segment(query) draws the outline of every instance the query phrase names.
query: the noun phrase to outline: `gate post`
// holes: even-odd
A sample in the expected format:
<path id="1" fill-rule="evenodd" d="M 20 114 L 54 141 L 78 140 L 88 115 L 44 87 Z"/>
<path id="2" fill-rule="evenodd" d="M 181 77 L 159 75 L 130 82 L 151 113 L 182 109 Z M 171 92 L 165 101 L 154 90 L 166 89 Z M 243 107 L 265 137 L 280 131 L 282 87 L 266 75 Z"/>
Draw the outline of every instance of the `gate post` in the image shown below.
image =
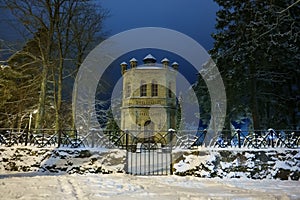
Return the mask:
<path id="1" fill-rule="evenodd" d="M 174 129 L 170 129 L 168 130 L 169 134 L 169 141 L 170 155 L 170 172 L 171 176 L 173 174 L 173 170 L 172 155 L 172 143 L 173 135 L 175 131 Z"/>
<path id="2" fill-rule="evenodd" d="M 127 152 L 128 150 L 128 138 L 129 140 L 128 135 L 128 130 L 125 130 L 125 147 Z"/>

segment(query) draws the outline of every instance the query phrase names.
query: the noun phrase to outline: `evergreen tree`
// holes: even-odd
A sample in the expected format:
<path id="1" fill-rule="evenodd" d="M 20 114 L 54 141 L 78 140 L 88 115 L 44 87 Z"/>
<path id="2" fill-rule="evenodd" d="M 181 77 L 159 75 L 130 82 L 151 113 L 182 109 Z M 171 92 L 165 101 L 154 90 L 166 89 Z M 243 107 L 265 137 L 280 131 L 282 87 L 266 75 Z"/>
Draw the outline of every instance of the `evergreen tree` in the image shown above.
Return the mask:
<path id="1" fill-rule="evenodd" d="M 40 64 L 37 60 L 33 58 L 36 50 L 36 46 L 33 40 L 27 43 L 24 48 L 13 55 L 8 59 L 7 65 L 2 65 L 0 72 L 0 82 L 1 100 L 0 109 L 3 114 L 0 120 L 1 127 L 20 128 L 18 129 L 24 128 L 29 126 L 29 121 L 28 120 L 33 111 L 37 108 L 37 102 L 39 90 L 39 86 L 41 81 L 40 71 L 41 69 Z"/>
<path id="2" fill-rule="evenodd" d="M 297 77 L 300 75 L 299 62 L 300 57 L 299 52 L 299 41 L 300 21 L 299 19 L 300 7 L 299 1 L 289 0 L 276 0 L 270 1 L 248 0 L 235 0 L 231 1 L 215 0 L 219 4 L 221 9 L 217 12 L 217 22 L 216 26 L 217 32 L 212 36 L 215 40 L 214 47 L 210 52 L 218 67 L 225 83 L 228 107 L 227 122 L 237 120 L 241 117 L 251 117 L 254 129 L 266 128 L 270 127 L 279 128 L 295 128 L 299 122 L 299 106 L 300 84 Z"/>

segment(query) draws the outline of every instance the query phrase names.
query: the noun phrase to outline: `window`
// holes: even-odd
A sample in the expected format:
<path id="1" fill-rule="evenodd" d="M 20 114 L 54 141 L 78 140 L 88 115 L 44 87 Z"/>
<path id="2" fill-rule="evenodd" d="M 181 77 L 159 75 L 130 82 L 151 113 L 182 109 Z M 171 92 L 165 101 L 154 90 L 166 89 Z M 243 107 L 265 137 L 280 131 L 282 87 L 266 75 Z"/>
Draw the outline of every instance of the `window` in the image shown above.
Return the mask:
<path id="1" fill-rule="evenodd" d="M 171 98 L 172 98 L 173 94 L 172 89 L 172 84 L 173 83 L 169 82 L 168 93 L 168 97 Z"/>
<path id="2" fill-rule="evenodd" d="M 155 125 L 154 124 L 151 120 L 149 120 L 144 123 L 144 127 L 145 133 L 151 134 L 154 130 Z"/>
<path id="3" fill-rule="evenodd" d="M 130 97 L 131 95 L 131 87 L 130 83 L 127 83 L 126 86 L 126 90 L 125 97 Z"/>
<path id="4" fill-rule="evenodd" d="M 154 79 L 152 82 L 151 92 L 151 96 L 153 96 L 151 97 L 158 96 L 158 85 L 156 81 Z"/>
<path id="5" fill-rule="evenodd" d="M 147 96 L 147 86 L 145 82 L 146 81 L 141 81 L 140 94 L 141 98 L 143 96 Z"/>

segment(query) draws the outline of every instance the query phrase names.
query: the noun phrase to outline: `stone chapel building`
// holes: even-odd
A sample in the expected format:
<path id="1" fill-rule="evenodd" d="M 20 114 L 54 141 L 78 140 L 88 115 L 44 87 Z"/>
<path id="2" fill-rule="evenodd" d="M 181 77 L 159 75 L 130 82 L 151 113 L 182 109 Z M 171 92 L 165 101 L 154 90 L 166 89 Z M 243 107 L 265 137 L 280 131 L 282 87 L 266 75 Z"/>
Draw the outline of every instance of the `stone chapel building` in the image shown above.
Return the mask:
<path id="1" fill-rule="evenodd" d="M 176 125 L 176 105 L 177 107 L 176 98 L 176 77 L 178 70 L 178 63 L 174 62 L 170 67 L 169 60 L 165 57 L 161 62 L 162 64 L 157 63 L 155 58 L 150 54 L 143 59 L 143 64 L 139 65 L 137 60 L 133 57 L 130 61 L 130 66 L 125 62 L 121 63 L 121 70 L 123 78 L 123 91 L 121 113 L 121 129 L 130 131 L 131 134 L 139 135 L 139 137 L 149 132 L 154 135 L 159 133 L 164 135 L 170 128 L 175 129 Z"/>

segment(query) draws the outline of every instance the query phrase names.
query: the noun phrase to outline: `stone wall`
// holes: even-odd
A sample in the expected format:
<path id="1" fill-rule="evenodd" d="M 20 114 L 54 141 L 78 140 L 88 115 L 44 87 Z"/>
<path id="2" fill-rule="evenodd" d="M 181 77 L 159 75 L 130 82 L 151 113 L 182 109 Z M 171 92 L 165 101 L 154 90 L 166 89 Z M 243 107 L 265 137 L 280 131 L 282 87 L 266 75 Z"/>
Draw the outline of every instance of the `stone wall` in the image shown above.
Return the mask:
<path id="1" fill-rule="evenodd" d="M 204 150 L 173 151 L 173 171 L 175 175 L 188 176 L 186 175 L 201 177 L 238 178 L 242 177 L 254 179 L 270 179 L 293 180 L 299 181 L 300 173 L 300 153 L 299 149 L 280 149 L 258 150 L 222 149 L 202 149 Z M 87 173 L 125 173 L 126 159 L 126 151 L 115 149 L 111 150 L 103 149 L 67 149 L 45 148 L 23 147 L 0 147 L 0 174 L 20 172 L 57 173 L 78 173 L 82 174 Z"/>
<path id="2" fill-rule="evenodd" d="M 254 179 L 270 179 L 293 180 L 299 180 L 300 174 L 300 153 L 299 149 L 295 150 L 291 149 L 253 150 L 226 150 L 219 149 L 217 150 L 203 150 L 179 152 L 174 153 L 174 164 L 173 166 L 174 174 L 183 176 L 184 175 L 189 175 L 201 177 L 237 178 L 244 177 Z"/>
<path id="3" fill-rule="evenodd" d="M 21 147 L 4 147 L 0 149 L 0 174 L 3 174 L 15 172 L 33 172 L 42 173 L 46 172 L 53 173 L 81 173 L 79 174 L 88 173 L 123 173 L 126 159 L 126 155 L 125 151 L 116 149 L 115 150 L 97 149 L 64 149 Z"/>

